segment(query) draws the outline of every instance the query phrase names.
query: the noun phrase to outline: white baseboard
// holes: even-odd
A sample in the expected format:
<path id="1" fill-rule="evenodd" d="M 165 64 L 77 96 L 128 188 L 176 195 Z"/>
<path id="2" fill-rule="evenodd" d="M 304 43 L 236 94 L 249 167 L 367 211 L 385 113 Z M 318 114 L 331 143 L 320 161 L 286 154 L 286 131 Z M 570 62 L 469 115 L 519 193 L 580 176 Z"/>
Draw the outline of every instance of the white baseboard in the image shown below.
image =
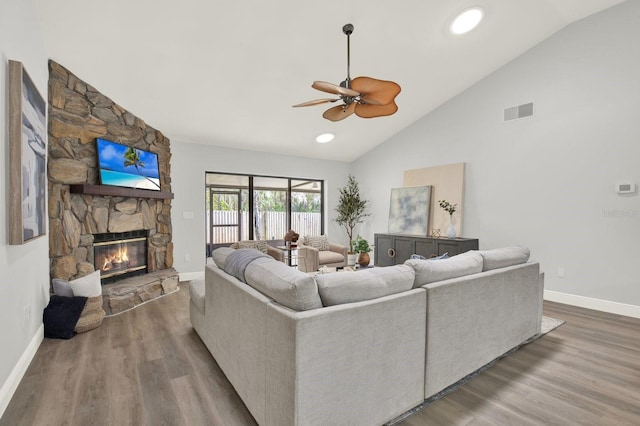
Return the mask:
<path id="1" fill-rule="evenodd" d="M 604 300 L 552 291 L 546 290 L 544 292 L 544 299 L 555 302 L 577 306 L 595 310 L 627 316 L 636 318 L 640 318 L 640 306 L 626 304 Z"/>
<path id="2" fill-rule="evenodd" d="M 200 272 L 195 272 L 179 273 L 179 280 L 180 282 L 185 281 L 190 281 L 195 280 L 204 279 L 204 271 L 198 271 Z"/>
<path id="3" fill-rule="evenodd" d="M 29 344 L 0 390 L 0 418 L 3 415 L 18 386 L 44 338 L 44 325 L 42 324 L 38 329 Z"/>

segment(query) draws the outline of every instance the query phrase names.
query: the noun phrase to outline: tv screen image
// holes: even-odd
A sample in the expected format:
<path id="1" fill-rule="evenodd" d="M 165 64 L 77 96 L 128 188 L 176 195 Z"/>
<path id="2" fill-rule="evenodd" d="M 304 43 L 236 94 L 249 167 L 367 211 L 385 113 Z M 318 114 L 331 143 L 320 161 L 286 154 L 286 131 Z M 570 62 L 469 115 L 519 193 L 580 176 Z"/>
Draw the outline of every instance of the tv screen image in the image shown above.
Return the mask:
<path id="1" fill-rule="evenodd" d="M 98 158 L 100 182 L 104 185 L 108 185 L 160 191 L 160 184 L 158 162 L 157 154 L 136 148 L 127 146 L 100 138 L 96 138 L 96 143 Z"/>

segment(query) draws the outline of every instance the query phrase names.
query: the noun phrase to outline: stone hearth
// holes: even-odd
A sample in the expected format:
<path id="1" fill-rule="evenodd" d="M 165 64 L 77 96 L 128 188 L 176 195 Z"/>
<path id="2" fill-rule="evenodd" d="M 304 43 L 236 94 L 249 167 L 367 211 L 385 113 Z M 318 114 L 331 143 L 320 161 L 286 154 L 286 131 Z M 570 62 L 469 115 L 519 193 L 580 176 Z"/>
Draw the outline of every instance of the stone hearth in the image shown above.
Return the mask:
<path id="1" fill-rule="evenodd" d="M 126 311 L 155 298 L 171 293 L 178 289 L 178 273 L 172 268 L 137 276 L 123 279 L 111 284 L 103 285 L 103 307 L 107 316 L 117 314 Z"/>

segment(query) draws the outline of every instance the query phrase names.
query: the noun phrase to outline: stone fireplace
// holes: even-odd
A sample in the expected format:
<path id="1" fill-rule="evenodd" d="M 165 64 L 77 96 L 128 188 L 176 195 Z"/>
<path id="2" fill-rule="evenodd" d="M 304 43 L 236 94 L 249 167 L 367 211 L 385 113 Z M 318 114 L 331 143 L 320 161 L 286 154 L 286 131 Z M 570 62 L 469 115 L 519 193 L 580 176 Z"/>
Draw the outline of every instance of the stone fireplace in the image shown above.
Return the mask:
<path id="1" fill-rule="evenodd" d="M 170 142 L 163 134 L 121 107 L 54 61 L 49 61 L 48 190 L 50 274 L 52 278 L 72 280 L 102 268 L 104 304 L 106 313 L 117 313 L 177 288 L 178 274 L 173 268 L 173 252 L 171 214 Z M 98 185 L 98 170 L 95 138 L 99 137 L 156 153 L 158 157 L 161 191 L 154 191 Z M 113 259 L 104 267 L 105 259 L 115 244 L 104 244 L 106 235 L 117 241 L 125 239 L 137 239 L 140 233 L 146 241 L 130 241 L 127 256 L 131 258 L 131 250 L 135 251 L 138 265 L 133 266 L 131 260 Z M 136 273 L 146 273 L 143 277 L 130 277 Z"/>

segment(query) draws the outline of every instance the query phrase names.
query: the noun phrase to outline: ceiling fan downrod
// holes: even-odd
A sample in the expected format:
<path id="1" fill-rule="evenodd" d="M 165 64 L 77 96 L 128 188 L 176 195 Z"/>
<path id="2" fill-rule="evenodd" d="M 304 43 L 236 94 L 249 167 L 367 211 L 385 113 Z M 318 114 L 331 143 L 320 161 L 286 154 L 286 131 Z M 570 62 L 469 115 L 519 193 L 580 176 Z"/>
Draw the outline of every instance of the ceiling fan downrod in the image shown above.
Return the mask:
<path id="1" fill-rule="evenodd" d="M 347 36 L 347 76 L 346 80 L 341 83 L 341 86 L 347 88 L 351 89 L 350 66 L 350 35 L 353 33 L 354 27 L 351 23 L 344 25 L 342 29 L 343 33 Z"/>

